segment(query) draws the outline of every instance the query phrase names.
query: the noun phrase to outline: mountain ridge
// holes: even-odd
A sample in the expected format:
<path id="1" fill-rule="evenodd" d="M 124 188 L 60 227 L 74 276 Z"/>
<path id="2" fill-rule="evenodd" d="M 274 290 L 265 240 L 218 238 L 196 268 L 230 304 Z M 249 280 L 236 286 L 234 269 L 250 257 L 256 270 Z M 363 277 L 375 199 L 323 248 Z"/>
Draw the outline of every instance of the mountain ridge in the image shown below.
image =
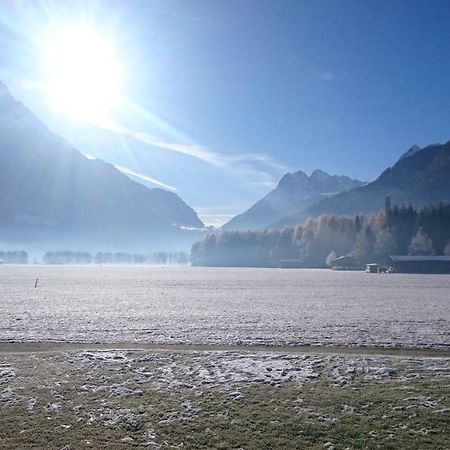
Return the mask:
<path id="1" fill-rule="evenodd" d="M 143 242 L 157 241 L 157 235 L 166 235 L 175 240 L 181 236 L 179 227 L 204 228 L 195 211 L 174 193 L 157 188 L 152 189 L 134 181 L 113 167 L 113 165 L 97 159 L 88 159 L 59 136 L 53 133 L 27 108 L 13 98 L 5 84 L 0 82 L 0 190 L 2 194 L 0 201 L 0 228 L 5 236 L 19 235 L 34 234 L 49 237 L 52 233 L 59 235 L 71 235 L 74 240 L 83 234 L 106 239 L 107 234 L 112 242 L 123 238 L 130 242 L 135 234 L 136 241 L 143 237 Z"/>
<path id="2" fill-rule="evenodd" d="M 367 184 L 319 201 L 298 214 L 294 214 L 277 226 L 292 225 L 303 221 L 310 217 L 316 217 L 322 214 L 345 214 L 350 215 L 371 213 L 383 208 L 386 196 L 390 196 L 393 205 L 411 204 L 416 207 L 426 206 L 433 203 L 450 202 L 450 141 L 445 144 L 432 144 L 418 150 L 408 151 L 401 156 L 393 166 L 387 168 L 373 181 Z"/>
<path id="3" fill-rule="evenodd" d="M 266 228 L 271 226 L 278 221 L 281 221 L 293 211 L 301 211 L 322 198 L 329 196 L 347 189 L 364 184 L 364 183 L 358 180 L 354 180 L 346 176 L 330 175 L 322 170 L 316 169 L 309 176 L 301 170 L 291 173 L 285 174 L 280 180 L 277 187 L 243 213 L 235 217 L 225 224 L 221 229 L 230 230 L 253 230 Z"/>

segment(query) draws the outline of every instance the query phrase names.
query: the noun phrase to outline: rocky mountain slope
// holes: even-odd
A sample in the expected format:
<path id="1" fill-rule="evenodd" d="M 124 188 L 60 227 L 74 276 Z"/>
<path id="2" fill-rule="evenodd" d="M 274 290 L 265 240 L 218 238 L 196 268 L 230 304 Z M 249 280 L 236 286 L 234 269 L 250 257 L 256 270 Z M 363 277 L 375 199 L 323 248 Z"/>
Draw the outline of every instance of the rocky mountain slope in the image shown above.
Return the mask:
<path id="1" fill-rule="evenodd" d="M 282 222 L 287 218 L 294 214 L 298 214 L 313 204 L 322 199 L 343 191 L 362 185 L 363 182 L 351 179 L 345 176 L 332 176 L 321 170 L 316 170 L 309 176 L 302 171 L 284 175 L 276 188 L 259 201 L 248 210 L 242 214 L 235 217 L 222 227 L 223 229 L 250 230 L 263 229 Z"/>
<path id="2" fill-rule="evenodd" d="M 327 213 L 347 214 L 352 215 L 360 213 L 370 213 L 383 208 L 386 195 L 391 197 L 392 205 L 410 204 L 414 206 L 423 206 L 429 204 L 443 202 L 450 202 L 450 141 L 445 144 L 434 144 L 421 149 L 415 146 L 402 155 L 398 161 L 391 167 L 387 169 L 374 181 L 365 185 L 320 201 L 300 212 L 291 215 L 278 225 L 285 225 L 299 223 L 309 217 Z"/>

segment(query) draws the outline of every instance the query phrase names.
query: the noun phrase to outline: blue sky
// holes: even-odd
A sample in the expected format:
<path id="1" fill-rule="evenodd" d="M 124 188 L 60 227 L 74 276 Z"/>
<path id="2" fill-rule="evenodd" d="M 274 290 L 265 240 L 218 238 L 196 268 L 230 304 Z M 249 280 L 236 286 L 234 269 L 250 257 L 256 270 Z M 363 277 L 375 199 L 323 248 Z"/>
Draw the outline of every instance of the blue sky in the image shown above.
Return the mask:
<path id="1" fill-rule="evenodd" d="M 450 2 L 446 0 L 307 0 L 154 0 L 125 2 L 121 1 L 35 1 L 7 0 L 0 3 L 0 79 L 6 83 L 15 97 L 31 108 L 51 128 L 86 154 L 104 159 L 129 171 L 173 189 L 209 223 L 218 223 L 230 215 L 241 212 L 268 192 L 285 172 L 301 169 L 308 173 L 317 168 L 370 181 L 415 143 L 421 146 L 450 140 Z M 116 129 L 103 129 L 54 112 L 41 88 L 39 37 L 56 23 L 73 22 L 78 17 L 86 17 L 100 30 L 112 37 L 124 72 L 123 95 L 132 107 L 116 112 Z"/>

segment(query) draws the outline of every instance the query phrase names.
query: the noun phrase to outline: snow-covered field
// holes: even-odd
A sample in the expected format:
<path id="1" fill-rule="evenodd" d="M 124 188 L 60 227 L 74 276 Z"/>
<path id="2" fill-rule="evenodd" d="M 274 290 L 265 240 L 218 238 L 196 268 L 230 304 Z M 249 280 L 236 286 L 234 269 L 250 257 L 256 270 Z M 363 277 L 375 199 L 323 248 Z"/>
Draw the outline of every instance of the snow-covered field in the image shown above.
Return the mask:
<path id="1" fill-rule="evenodd" d="M 336 272 L 324 270 L 213 268 L 91 267 L 0 266 L 0 341 L 151 342 L 155 343 L 299 345 L 349 345 L 393 347 L 448 348 L 450 344 L 450 276 L 443 275 L 367 274 L 360 272 Z M 34 288 L 36 277 L 39 287 Z"/>

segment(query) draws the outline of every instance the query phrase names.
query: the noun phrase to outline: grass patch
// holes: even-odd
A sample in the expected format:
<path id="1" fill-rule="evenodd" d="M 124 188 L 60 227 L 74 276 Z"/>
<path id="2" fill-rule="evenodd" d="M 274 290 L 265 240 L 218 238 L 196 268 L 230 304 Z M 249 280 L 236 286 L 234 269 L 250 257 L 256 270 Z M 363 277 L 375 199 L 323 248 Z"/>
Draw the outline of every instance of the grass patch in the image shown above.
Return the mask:
<path id="1" fill-rule="evenodd" d="M 90 448 L 127 449 L 131 448 L 302 449 L 376 449 L 446 449 L 450 440 L 450 379 L 443 362 L 420 359 L 383 358 L 379 361 L 362 357 L 329 356 L 311 363 L 318 367 L 318 374 L 302 381 L 290 381 L 289 370 L 300 371 L 307 359 L 289 359 L 291 367 L 284 361 L 279 374 L 286 374 L 282 382 L 264 382 L 264 371 L 272 375 L 278 359 L 265 355 L 244 356 L 246 364 L 254 358 L 254 363 L 263 373 L 242 379 L 250 366 L 243 367 L 239 373 L 229 375 L 221 371 L 213 372 L 219 364 L 237 367 L 240 355 L 223 353 L 219 356 L 209 353 L 175 353 L 137 352 L 104 353 L 54 353 L 3 355 L 0 362 L 15 375 L 0 380 L 0 449 L 79 449 Z M 373 376 L 372 363 L 383 376 Z M 422 368 L 434 364 L 427 372 Z M 343 379 L 341 373 L 351 373 Z"/>

